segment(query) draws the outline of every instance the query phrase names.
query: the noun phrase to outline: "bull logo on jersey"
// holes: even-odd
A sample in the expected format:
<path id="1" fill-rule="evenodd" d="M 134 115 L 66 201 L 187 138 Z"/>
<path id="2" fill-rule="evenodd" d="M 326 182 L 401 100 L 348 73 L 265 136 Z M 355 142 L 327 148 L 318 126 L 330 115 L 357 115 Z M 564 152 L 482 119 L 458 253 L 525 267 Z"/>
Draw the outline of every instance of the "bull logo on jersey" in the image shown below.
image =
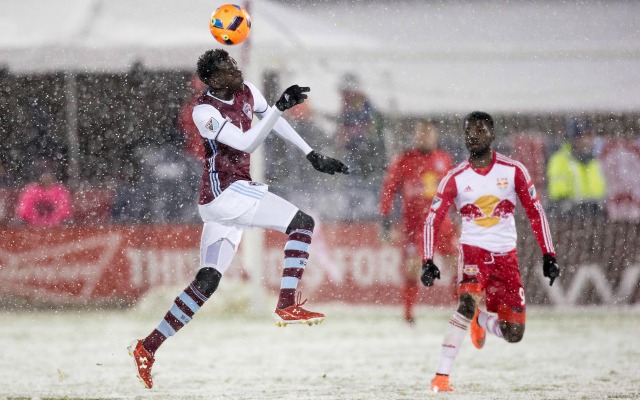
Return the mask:
<path id="1" fill-rule="evenodd" d="M 251 119 L 253 118 L 252 110 L 250 104 L 246 103 L 244 103 L 243 107 L 243 111 L 248 118 Z"/>
<path id="2" fill-rule="evenodd" d="M 460 214 L 465 221 L 471 221 L 480 226 L 487 228 L 497 224 L 502 219 L 513 215 L 515 209 L 515 205 L 507 199 L 501 201 L 498 197 L 491 195 L 482 196 L 473 203 L 469 203 L 463 206 L 460 210 Z"/>
<path id="3" fill-rule="evenodd" d="M 506 178 L 497 178 L 497 187 L 502 190 L 506 189 L 508 186 L 508 179 Z"/>
<path id="4" fill-rule="evenodd" d="M 477 265 L 466 265 L 466 263 L 463 267 L 463 273 L 467 275 L 476 275 L 479 273 L 479 269 Z"/>
<path id="5" fill-rule="evenodd" d="M 421 178 L 423 189 L 422 194 L 427 198 L 431 198 L 436 195 L 437 191 L 438 181 L 438 175 L 430 171 L 422 174 Z"/>

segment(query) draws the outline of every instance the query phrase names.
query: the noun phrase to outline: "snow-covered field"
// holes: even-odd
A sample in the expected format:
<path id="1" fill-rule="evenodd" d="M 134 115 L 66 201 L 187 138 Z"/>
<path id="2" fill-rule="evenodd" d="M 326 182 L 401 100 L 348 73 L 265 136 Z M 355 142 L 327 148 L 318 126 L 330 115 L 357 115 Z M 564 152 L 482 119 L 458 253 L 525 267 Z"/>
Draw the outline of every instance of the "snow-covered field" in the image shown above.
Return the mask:
<path id="1" fill-rule="evenodd" d="M 169 305 L 155 305 L 122 311 L 0 312 L 0 399 L 120 399 L 350 399 L 423 399 L 440 397 L 462 399 L 617 399 L 640 398 L 640 309 L 605 309 L 557 310 L 533 308 L 528 311 L 527 331 L 523 341 L 514 345 L 489 337 L 485 349 L 480 351 L 465 342 L 452 375 L 452 383 L 458 391 L 453 395 L 428 393 L 428 384 L 438 363 L 441 341 L 451 310 L 419 308 L 417 325 L 411 328 L 401 321 L 399 308 L 353 307 L 330 305 L 314 308 L 329 314 L 324 324 L 311 327 L 303 326 L 275 327 L 268 312 L 257 316 L 243 314 L 233 317 L 213 307 L 204 311 L 175 337 L 169 339 L 159 351 L 154 369 L 156 386 L 151 390 L 144 389 L 135 376 L 132 362 L 125 349 L 133 338 L 145 336 L 156 324 Z"/>

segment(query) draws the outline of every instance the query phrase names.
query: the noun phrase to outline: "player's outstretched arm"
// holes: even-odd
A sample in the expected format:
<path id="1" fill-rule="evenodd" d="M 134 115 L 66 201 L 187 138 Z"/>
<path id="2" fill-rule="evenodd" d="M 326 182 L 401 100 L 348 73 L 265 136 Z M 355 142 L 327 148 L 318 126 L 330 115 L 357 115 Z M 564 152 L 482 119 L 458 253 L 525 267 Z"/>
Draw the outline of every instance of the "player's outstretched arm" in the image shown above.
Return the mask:
<path id="1" fill-rule="evenodd" d="M 560 270 L 557 262 L 555 256 L 548 254 L 543 254 L 543 276 L 549 278 L 550 281 L 549 284 L 551 287 L 553 285 L 554 281 L 560 274 Z"/>
<path id="2" fill-rule="evenodd" d="M 311 151 L 306 157 L 316 170 L 333 175 L 337 172 L 338 173 L 349 174 L 349 169 L 345 164 L 338 160 L 324 155 L 320 153 L 315 151 Z"/>

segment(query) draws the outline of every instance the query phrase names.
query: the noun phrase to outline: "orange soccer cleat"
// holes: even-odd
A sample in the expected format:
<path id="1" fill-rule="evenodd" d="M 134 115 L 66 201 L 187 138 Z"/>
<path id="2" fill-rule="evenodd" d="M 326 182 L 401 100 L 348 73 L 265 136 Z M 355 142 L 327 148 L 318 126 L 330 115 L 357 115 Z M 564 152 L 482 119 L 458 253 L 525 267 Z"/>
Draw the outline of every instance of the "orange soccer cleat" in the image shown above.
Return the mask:
<path id="1" fill-rule="evenodd" d="M 436 392 L 454 392 L 454 389 L 450 386 L 449 379 L 449 375 L 444 375 L 436 374 L 431 382 L 431 391 Z"/>
<path id="2" fill-rule="evenodd" d="M 470 337 L 473 345 L 478 349 L 482 349 L 485 343 L 486 333 L 485 329 L 480 326 L 478 322 L 478 316 L 480 312 L 480 308 L 477 308 L 473 318 L 472 319 L 470 327 Z"/>
<path id="3" fill-rule="evenodd" d="M 314 324 L 318 324 L 324 321 L 325 314 L 309 311 L 301 307 L 307 301 L 306 299 L 302 302 L 300 301 L 302 293 L 298 292 L 296 301 L 294 305 L 282 309 L 276 308 L 273 315 L 275 321 L 277 326 L 285 326 L 289 324 L 306 324 L 310 326 Z"/>
<path id="4" fill-rule="evenodd" d="M 151 369 L 155 360 L 153 355 L 144 348 L 141 340 L 135 340 L 128 346 L 129 355 L 133 357 L 137 372 L 137 376 L 146 388 L 151 389 L 153 385 L 151 374 Z"/>

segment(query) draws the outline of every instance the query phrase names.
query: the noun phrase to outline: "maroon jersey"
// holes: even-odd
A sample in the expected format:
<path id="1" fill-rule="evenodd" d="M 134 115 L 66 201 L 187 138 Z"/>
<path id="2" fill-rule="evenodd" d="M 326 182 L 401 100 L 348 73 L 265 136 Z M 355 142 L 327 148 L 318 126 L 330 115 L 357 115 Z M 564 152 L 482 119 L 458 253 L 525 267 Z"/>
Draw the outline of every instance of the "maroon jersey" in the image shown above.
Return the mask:
<path id="1" fill-rule="evenodd" d="M 236 149 L 214 140 L 203 138 L 205 154 L 200 193 L 198 204 L 207 204 L 217 197 L 232 183 L 238 180 L 244 180 L 251 181 L 250 170 L 250 154 Z M 205 93 L 196 100 L 194 105 L 209 104 L 219 111 L 222 116 L 227 119 L 226 123 L 231 123 L 245 132 L 250 129 L 254 107 L 254 100 L 250 88 L 244 84 L 243 89 L 235 94 L 232 104 L 228 104 Z"/>

